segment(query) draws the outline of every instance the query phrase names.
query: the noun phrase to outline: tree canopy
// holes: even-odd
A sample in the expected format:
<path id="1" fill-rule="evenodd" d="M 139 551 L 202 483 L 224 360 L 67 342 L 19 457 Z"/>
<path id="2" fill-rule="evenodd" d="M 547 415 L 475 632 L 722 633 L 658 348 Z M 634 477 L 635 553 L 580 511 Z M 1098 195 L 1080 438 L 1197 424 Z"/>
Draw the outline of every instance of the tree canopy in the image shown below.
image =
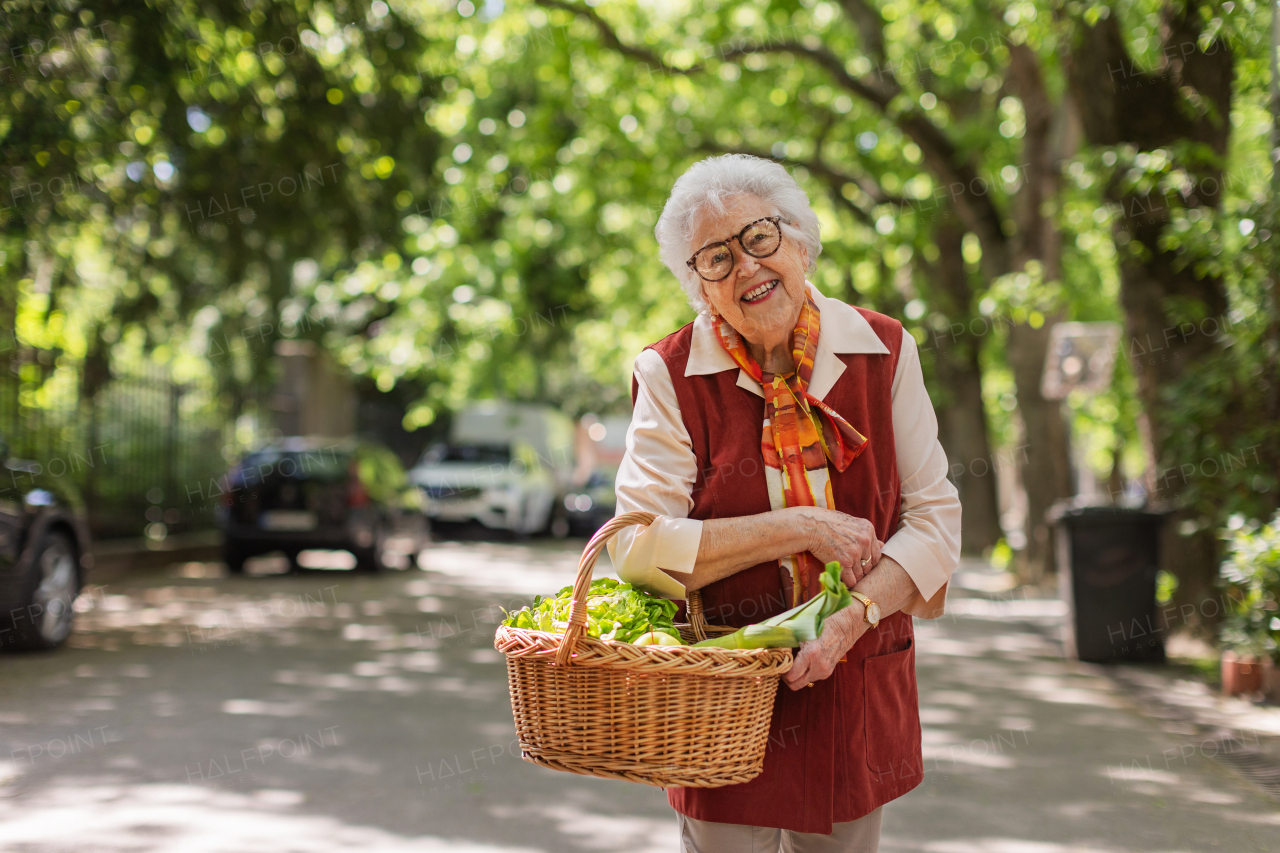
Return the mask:
<path id="1" fill-rule="evenodd" d="M 1002 537 L 994 462 L 1018 468 L 1028 496 L 1027 546 L 1045 557 L 1044 509 L 1073 492 L 1082 470 L 1103 480 L 1143 479 L 1150 495 L 1180 503 L 1192 528 L 1210 530 L 1232 511 L 1261 518 L 1280 495 L 1274 436 L 1280 386 L 1275 249 L 1275 116 L 1264 6 L 1251 2 L 919 2 L 915 0 L 488 1 L 130 0 L 107 2 L 8 0 L 2 25 L 8 85 L 0 107 L 0 155 L 7 184 L 0 213 L 0 318 L 11 346 L 42 354 L 14 366 L 46 393 L 93 395 L 128 363 L 163 363 L 177 375 L 211 377 L 230 416 L 263 415 L 276 341 L 300 337 L 321 343 L 348 372 L 408 400 L 403 427 L 420 430 L 471 400 L 491 396 L 554 402 L 575 413 L 627 409 L 629 364 L 639 350 L 693 317 L 673 276 L 660 265 L 651 231 L 674 179 L 695 160 L 720 152 L 749 152 L 785 163 L 809 193 L 824 228 L 816 284 L 828 293 L 900 318 L 919 342 L 952 466 L 966 503 L 967 548 L 990 548 Z M 1050 327 L 1065 319 L 1124 321 L 1124 353 L 1109 391 L 1060 403 L 1042 398 L 1040 380 Z M 1160 475 L 1254 447 L 1257 463 L 1227 475 Z"/>

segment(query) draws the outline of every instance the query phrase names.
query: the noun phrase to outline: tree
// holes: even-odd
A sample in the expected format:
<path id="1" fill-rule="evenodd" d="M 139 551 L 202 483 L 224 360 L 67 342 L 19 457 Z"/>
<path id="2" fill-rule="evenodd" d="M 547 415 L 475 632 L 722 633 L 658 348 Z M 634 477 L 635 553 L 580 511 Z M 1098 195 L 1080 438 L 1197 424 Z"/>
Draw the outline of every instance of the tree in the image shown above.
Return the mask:
<path id="1" fill-rule="evenodd" d="M 1256 33 L 1247 23 L 1251 5 L 1232 15 L 1232 5 L 1191 1 L 1155 7 L 1102 6 L 1066 15 L 1073 27 L 1071 40 L 1064 44 L 1069 85 L 1088 142 L 1098 150 L 1105 198 L 1115 209 L 1114 239 L 1119 251 L 1120 297 L 1125 313 L 1127 345 L 1145 415 L 1143 437 L 1155 466 L 1148 476 L 1149 490 L 1172 510 L 1162 563 L 1179 580 L 1175 603 L 1199 614 L 1201 603 L 1214 597 L 1218 548 L 1215 527 L 1222 508 L 1208 509 L 1194 498 L 1206 492 L 1197 471 L 1234 445 L 1233 436 L 1259 432 L 1251 427 L 1265 411 L 1275 416 L 1280 386 L 1274 360 L 1256 376 L 1262 387 L 1240 384 L 1234 342 L 1252 337 L 1245 328 L 1239 337 L 1226 334 L 1233 317 L 1224 204 L 1232 195 L 1247 197 L 1263 183 L 1228 169 L 1241 54 L 1260 53 Z M 1137 34 L 1143 48 L 1128 43 L 1124 30 Z M 1231 412 L 1232 425 L 1217 418 L 1222 411 Z M 1187 432 L 1200 433 L 1207 441 L 1188 440 Z M 1189 399 L 1185 394 L 1194 387 L 1201 397 Z M 1267 313 L 1276 307 L 1249 303 Z M 1266 243 L 1270 232 L 1254 237 Z"/>
<path id="2" fill-rule="evenodd" d="M 780 106 L 793 99 L 803 107 L 782 114 L 798 123 L 762 149 L 806 168 L 807 175 L 863 210 L 865 220 L 925 219 L 913 224 L 934 255 L 930 218 L 901 203 L 893 210 L 894 195 L 867 174 L 877 167 L 853 141 L 860 132 L 891 136 L 908 144 L 930 179 L 914 201 L 928 200 L 936 214 L 940 197 L 977 241 L 981 279 L 987 282 L 1032 268 L 1039 278 L 1052 282 L 1061 274 L 1053 210 L 1059 157 L 1050 144 L 1055 110 L 1044 80 L 1044 59 L 1030 44 L 1043 40 L 1051 46 L 1044 54 L 1052 62 L 1051 33 L 1032 5 L 1020 6 L 1002 18 L 980 3 L 958 9 L 885 3 L 882 8 L 857 0 L 808 8 L 789 2 L 725 4 L 713 12 L 675 22 L 654 20 L 639 9 L 601 11 L 567 0 L 536 0 L 542 6 L 569 14 L 593 27 L 602 46 L 636 63 L 648 88 L 655 77 L 696 79 L 697 96 L 688 112 L 722 124 L 703 133 L 707 148 L 742 150 L 742 136 L 765 136 L 774 123 L 756 101 L 713 112 L 735 88 L 768 92 L 765 102 Z M 1065 431 L 1058 405 L 1041 398 L 1039 388 L 1050 317 L 1018 305 L 1019 322 L 1008 323 L 1008 356 L 1014 368 L 1019 407 L 1028 437 L 1022 475 L 1030 499 L 1029 536 L 1031 564 L 1039 567 L 1049 551 L 1044 513 L 1052 502 L 1072 492 Z M 981 384 L 972 373 L 975 362 L 962 348 L 945 351 L 946 371 L 968 377 L 951 389 L 970 396 L 959 408 L 970 422 L 981 409 L 970 401 Z M 984 287 L 958 295 L 954 280 L 946 301 L 966 320 Z M 1006 135 L 996 136 L 987 115 L 998 102 L 1007 114 Z M 979 445 L 961 437 L 983 433 L 969 425 L 955 429 L 952 442 L 968 453 Z M 838 108 L 852 98 L 858 109 Z M 752 76 L 741 79 L 740 62 Z M 1004 173 L 1004 181 L 985 177 Z"/>
<path id="3" fill-rule="evenodd" d="M 397 270 L 404 208 L 433 191 L 437 138 L 420 118 L 436 93 L 436 81 L 418 65 L 428 46 L 414 20 L 393 13 L 382 0 L 324 5 L 254 2 L 149 3 L 120 0 L 57 12 L 38 2 L 10 2 L 2 29 L 14 92 L 0 107 L 0 159 L 10 180 L 7 209 L 0 211 L 4 244 L 4 327 L 12 333 L 20 302 L 33 312 L 30 345 L 59 347 L 86 364 L 84 392 L 91 399 L 126 353 L 160 352 L 174 360 L 184 351 L 216 374 L 234 400 L 233 416 L 269 384 L 272 347 L 279 337 L 319 337 L 327 328 L 361 336 L 389 307 L 364 288 L 354 303 L 311 302 L 303 289 L 325 276 L 376 282 L 366 269 Z"/>

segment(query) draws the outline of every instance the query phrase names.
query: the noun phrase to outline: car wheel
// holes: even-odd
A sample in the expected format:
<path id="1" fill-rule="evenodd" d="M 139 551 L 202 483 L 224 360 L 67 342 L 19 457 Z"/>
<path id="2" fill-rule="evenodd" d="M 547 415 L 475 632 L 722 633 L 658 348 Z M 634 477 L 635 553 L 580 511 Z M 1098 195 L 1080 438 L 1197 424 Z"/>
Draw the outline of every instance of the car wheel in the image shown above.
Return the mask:
<path id="1" fill-rule="evenodd" d="M 356 558 L 355 571 L 365 573 L 377 573 L 383 570 L 382 553 L 380 549 L 376 548 L 361 549 L 357 548 L 352 550 Z"/>
<path id="2" fill-rule="evenodd" d="M 354 547 L 350 549 L 356 558 L 356 572 L 375 573 L 383 571 L 385 567 L 384 559 L 385 533 L 380 529 L 375 533 L 373 545 L 365 548 Z"/>
<path id="3" fill-rule="evenodd" d="M 75 545 L 65 533 L 54 531 L 45 534 L 36 544 L 23 583 L 21 606 L 9 614 L 17 638 L 16 647 L 28 650 L 47 650 L 61 646 L 71 632 L 74 618 L 73 602 L 81 589 Z"/>
<path id="4" fill-rule="evenodd" d="M 243 551 L 231 541 L 224 541 L 223 550 L 223 561 L 226 563 L 229 573 L 233 575 L 239 575 L 244 573 L 246 557 Z"/>

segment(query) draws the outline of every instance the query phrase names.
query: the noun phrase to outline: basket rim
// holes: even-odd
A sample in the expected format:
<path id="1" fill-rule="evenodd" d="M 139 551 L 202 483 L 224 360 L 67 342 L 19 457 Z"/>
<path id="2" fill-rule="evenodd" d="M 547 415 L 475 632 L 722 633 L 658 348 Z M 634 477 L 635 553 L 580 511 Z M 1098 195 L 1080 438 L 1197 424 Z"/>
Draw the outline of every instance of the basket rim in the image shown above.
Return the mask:
<path id="1" fill-rule="evenodd" d="M 584 635 L 579 638 L 571 665 L 657 670 L 670 674 L 753 677 L 781 675 L 791 668 L 793 661 L 792 648 L 730 649 L 690 646 L 640 646 L 618 641 L 607 641 Z M 564 637 L 562 634 L 502 625 L 495 632 L 495 648 L 510 659 L 554 658 Z"/>

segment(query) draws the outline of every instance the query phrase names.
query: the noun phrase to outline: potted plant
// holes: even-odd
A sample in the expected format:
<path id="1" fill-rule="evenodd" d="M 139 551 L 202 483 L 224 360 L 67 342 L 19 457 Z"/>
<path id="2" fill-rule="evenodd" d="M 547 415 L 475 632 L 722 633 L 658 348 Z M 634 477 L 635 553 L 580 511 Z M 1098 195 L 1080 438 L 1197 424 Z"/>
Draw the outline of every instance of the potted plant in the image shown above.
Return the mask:
<path id="1" fill-rule="evenodd" d="M 1223 692 L 1228 695 L 1272 693 L 1276 690 L 1274 664 L 1280 652 L 1280 512 L 1269 524 L 1263 525 L 1233 517 L 1226 535 L 1229 554 L 1220 567 L 1220 574 L 1226 588 L 1227 615 L 1221 626 Z"/>

